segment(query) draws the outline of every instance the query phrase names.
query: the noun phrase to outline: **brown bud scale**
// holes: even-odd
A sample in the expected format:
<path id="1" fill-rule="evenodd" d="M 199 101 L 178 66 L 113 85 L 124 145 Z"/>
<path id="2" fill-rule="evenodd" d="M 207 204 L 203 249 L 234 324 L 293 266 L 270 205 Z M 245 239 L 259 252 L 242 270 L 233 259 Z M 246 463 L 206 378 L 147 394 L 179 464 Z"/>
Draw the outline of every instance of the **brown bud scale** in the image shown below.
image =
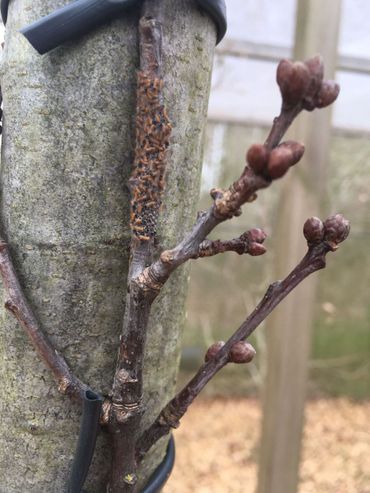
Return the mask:
<path id="1" fill-rule="evenodd" d="M 241 364 L 248 363 L 252 361 L 256 353 L 255 350 L 251 344 L 245 341 L 239 341 L 233 345 L 230 351 L 229 356 L 229 361 L 234 363 Z"/>
<path id="2" fill-rule="evenodd" d="M 288 106 L 293 106 L 298 104 L 302 99 L 305 94 L 310 81 L 310 76 L 307 67 L 301 62 L 296 62 L 294 63 L 288 60 L 282 60 L 279 64 L 277 70 L 277 75 L 276 79 L 280 89 L 283 101 L 283 105 Z"/>
<path id="3" fill-rule="evenodd" d="M 350 224 L 348 220 L 344 218 L 343 214 L 335 214 L 337 215 L 330 216 L 324 223 L 325 232 L 324 237 L 326 241 L 336 244 L 343 242 L 347 237 L 350 231 Z"/>
<path id="4" fill-rule="evenodd" d="M 205 362 L 207 362 L 215 357 L 219 351 L 225 344 L 225 342 L 223 341 L 218 341 L 210 346 L 207 351 L 205 355 Z"/>
<path id="5" fill-rule="evenodd" d="M 282 142 L 278 147 L 280 148 L 284 148 L 289 149 L 291 153 L 291 157 L 290 166 L 292 166 L 299 162 L 303 155 L 305 150 L 305 147 L 303 143 L 298 142 L 289 140 L 289 141 Z"/>
<path id="6" fill-rule="evenodd" d="M 306 96 L 311 97 L 313 96 L 320 90 L 323 79 L 324 73 L 324 68 L 323 59 L 321 55 L 317 55 L 309 59 L 305 60 L 304 64 L 307 68 L 309 72 L 309 84 L 307 89 Z"/>
<path id="7" fill-rule="evenodd" d="M 251 228 L 247 233 L 249 241 L 252 242 L 263 243 L 264 241 L 267 237 L 266 233 L 261 229 L 259 228 Z"/>
<path id="8" fill-rule="evenodd" d="M 336 82 L 331 80 L 327 80 L 322 83 L 320 90 L 317 95 L 316 102 L 316 108 L 323 108 L 328 106 L 334 102 L 337 98 L 339 94 L 340 90 L 340 86 Z"/>
<path id="9" fill-rule="evenodd" d="M 324 237 L 324 226 L 322 222 L 319 218 L 315 217 L 310 217 L 312 218 L 307 219 L 304 225 L 303 232 L 306 239 L 309 243 L 315 243 L 321 241 Z"/>
<path id="10" fill-rule="evenodd" d="M 260 144 L 253 144 L 249 149 L 246 156 L 246 160 L 250 166 L 256 174 L 261 174 L 266 170 L 269 155 L 269 151 L 264 145 Z"/>
<path id="11" fill-rule="evenodd" d="M 265 246 L 259 243 L 251 243 L 249 246 L 248 251 L 249 255 L 254 256 L 259 256 L 265 254 L 266 252 L 267 251 Z"/>
<path id="12" fill-rule="evenodd" d="M 268 164 L 268 172 L 269 176 L 273 179 L 277 179 L 281 177 L 286 173 L 289 168 L 292 161 L 292 153 L 290 149 L 282 147 L 277 147 L 272 150 L 270 156 Z"/>

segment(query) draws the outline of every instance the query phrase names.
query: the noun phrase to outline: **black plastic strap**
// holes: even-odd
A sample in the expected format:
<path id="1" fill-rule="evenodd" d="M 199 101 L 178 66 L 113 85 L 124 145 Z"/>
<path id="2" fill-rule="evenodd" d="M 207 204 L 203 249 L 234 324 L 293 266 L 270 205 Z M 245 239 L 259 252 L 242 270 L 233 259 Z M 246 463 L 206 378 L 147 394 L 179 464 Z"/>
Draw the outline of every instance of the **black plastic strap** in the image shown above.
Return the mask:
<path id="1" fill-rule="evenodd" d="M 171 435 L 168 445 L 166 455 L 164 459 L 154 472 L 150 477 L 147 483 L 142 492 L 143 493 L 159 493 L 167 481 L 172 471 L 174 465 L 175 457 L 175 445 L 173 436 Z"/>
<path id="2" fill-rule="evenodd" d="M 226 32 L 227 27 L 226 8 L 225 0 L 196 0 L 199 6 L 210 15 L 216 24 L 217 28 L 217 45 L 222 40 Z M 5 26 L 8 14 L 8 8 L 10 0 L 1 0 L 0 8 L 2 19 Z M 139 3 L 142 0 L 134 0 L 130 1 L 122 1 L 123 7 L 127 4 Z M 57 40 L 54 42 L 50 41 L 50 46 L 54 46 L 59 41 Z M 72 4 L 67 4 L 64 8 L 69 9 Z M 28 31 L 29 25 L 22 31 Z M 119 7 L 120 2 L 116 2 L 116 7 Z M 84 26 L 84 31 L 89 26 Z M 41 19 L 35 22 L 40 23 Z M 92 29 L 94 27 L 94 23 L 91 26 Z M 63 11 L 63 8 L 57 11 Z M 95 24 L 99 24 L 97 20 Z M 48 51 L 46 48 L 44 52 Z M 99 16 L 100 12 L 98 12 Z"/>
<path id="3" fill-rule="evenodd" d="M 30 43 L 40 54 L 44 54 L 62 45 L 66 42 L 70 42 L 93 31 L 102 25 L 113 19 L 123 15 L 128 10 L 139 6 L 142 0 L 75 0 L 68 3 L 64 6 L 52 12 L 48 15 L 22 28 L 20 31 Z"/>
<path id="4" fill-rule="evenodd" d="M 8 8 L 10 0 L 1 0 L 0 11 L 1 9 L 1 15 L 4 25 L 6 24 L 8 12 Z"/>
<path id="5" fill-rule="evenodd" d="M 175 444 L 173 436 L 171 435 L 168 445 L 165 457 L 161 463 L 154 472 L 153 472 L 143 490 L 142 489 L 142 493 L 159 493 L 162 489 L 168 480 L 173 468 L 175 459 Z M 87 493 L 84 489 L 80 493 Z"/>
<path id="6" fill-rule="evenodd" d="M 83 402 L 83 409 L 79 436 L 74 459 L 72 466 L 70 478 L 68 486 L 68 493 L 81 493 L 82 488 L 88 473 L 95 448 L 96 441 L 99 428 L 99 420 L 102 408 L 103 398 L 91 390 L 86 390 Z"/>
<path id="7" fill-rule="evenodd" d="M 222 40 L 225 35 L 227 28 L 227 24 L 226 5 L 225 0 L 197 0 L 199 6 L 207 12 L 212 18 L 216 24 L 217 28 L 217 38 L 216 45 Z"/>

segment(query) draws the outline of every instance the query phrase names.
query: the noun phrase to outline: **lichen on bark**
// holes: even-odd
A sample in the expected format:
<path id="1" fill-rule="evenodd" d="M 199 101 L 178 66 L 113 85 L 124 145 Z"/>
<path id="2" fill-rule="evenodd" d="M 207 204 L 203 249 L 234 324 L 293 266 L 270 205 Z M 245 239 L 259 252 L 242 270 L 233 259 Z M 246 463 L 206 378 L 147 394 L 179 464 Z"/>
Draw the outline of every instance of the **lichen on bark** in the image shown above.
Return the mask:
<path id="1" fill-rule="evenodd" d="M 78 40 L 71 42 L 47 55 L 39 57 L 17 30 L 67 2 L 59 0 L 11 0 L 1 70 L 1 82 L 4 99 L 4 127 L 1 170 L 1 226 L 9 245 L 25 292 L 43 328 L 79 377 L 100 392 L 107 393 L 111 386 L 123 313 L 130 237 L 129 222 L 129 193 L 126 185 L 131 169 L 133 146 L 136 72 L 138 68 L 137 28 L 139 11 L 134 10 Z M 0 460 L 1 493 L 29 493 L 64 492 L 75 447 L 80 416 L 80 408 L 58 394 L 51 376 L 43 366 L 20 328 L 3 307 L 4 295 L 1 291 L 0 370 L 1 385 Z M 198 193 L 203 134 L 208 98 L 213 50 L 215 43 L 215 27 L 211 20 L 197 9 L 193 1 L 177 0 L 175 9 L 172 0 L 165 0 L 166 22 L 164 28 L 164 97 L 173 129 L 169 154 L 169 166 L 159 229 L 159 249 L 175 245 L 193 220 Z M 181 269 L 171 279 L 154 305 L 148 338 L 144 372 L 145 402 L 149 410 L 142 422 L 145 428 L 171 396 L 177 371 L 187 273 Z M 108 435 L 102 432 L 85 489 L 90 493 L 105 492 L 110 459 Z M 163 457 L 165 443 L 160 443 L 144 464 L 144 479 Z"/>

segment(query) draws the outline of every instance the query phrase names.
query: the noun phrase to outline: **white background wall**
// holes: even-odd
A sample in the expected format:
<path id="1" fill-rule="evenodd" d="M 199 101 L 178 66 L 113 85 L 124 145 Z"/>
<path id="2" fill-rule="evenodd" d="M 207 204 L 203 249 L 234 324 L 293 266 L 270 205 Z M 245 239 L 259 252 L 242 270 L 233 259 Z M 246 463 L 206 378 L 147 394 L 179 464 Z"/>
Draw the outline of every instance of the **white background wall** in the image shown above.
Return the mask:
<path id="1" fill-rule="evenodd" d="M 216 57 L 209 111 L 210 118 L 218 120 L 245 121 L 254 120 L 269 123 L 279 109 L 280 101 L 279 93 L 275 83 L 275 63 L 220 56 Z M 228 9 L 228 39 L 237 39 L 289 48 L 293 47 L 295 23 L 295 0 L 226 0 Z M 336 78 L 341 86 L 341 94 L 334 108 L 334 125 L 338 127 L 363 130 L 370 130 L 370 76 L 339 71 Z M 339 54 L 370 59 L 370 0 L 342 0 L 342 19 L 340 31 Z"/>
<path id="2" fill-rule="evenodd" d="M 275 63 L 237 58 L 226 56 L 216 56 L 209 110 L 210 119 L 248 122 L 253 121 L 268 123 L 279 110 L 280 100 L 279 93 L 275 83 Z M 288 48 L 292 48 L 294 37 L 295 13 L 296 0 L 226 0 L 228 11 L 228 28 L 227 39 L 236 39 Z M 336 76 L 342 88 L 340 97 L 334 108 L 334 125 L 342 128 L 370 130 L 370 76 L 362 74 L 355 74 L 339 71 Z M 361 57 L 370 60 L 370 0 L 342 0 L 342 20 L 340 32 L 339 53 L 343 55 Z M 0 25 L 0 37 L 3 37 L 3 27 Z"/>

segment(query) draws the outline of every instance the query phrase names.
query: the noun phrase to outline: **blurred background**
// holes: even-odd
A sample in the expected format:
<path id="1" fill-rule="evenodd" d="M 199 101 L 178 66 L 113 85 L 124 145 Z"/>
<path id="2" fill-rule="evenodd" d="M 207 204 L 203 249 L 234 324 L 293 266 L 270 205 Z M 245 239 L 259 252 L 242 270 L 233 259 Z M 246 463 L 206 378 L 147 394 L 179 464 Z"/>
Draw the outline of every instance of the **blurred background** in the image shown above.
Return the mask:
<path id="1" fill-rule="evenodd" d="M 261 227 L 268 233 L 267 254 L 254 258 L 230 253 L 192 263 L 179 385 L 183 384 L 201 364 L 205 351 L 214 341 L 227 339 L 252 310 L 272 281 L 285 276 L 306 251 L 301 230 L 305 219 L 314 214 L 324 218 L 339 211 L 351 221 L 351 235 L 334 255 L 329 255 L 327 268 L 299 288 L 251 339 L 258 353 L 251 365 L 229 365 L 210 384 L 176 433 L 178 455 L 175 471 L 165 491 L 169 493 L 224 493 L 251 492 L 258 488 L 258 493 L 370 492 L 370 433 L 368 427 L 370 387 L 370 263 L 367 258 L 370 242 L 370 31 L 369 27 L 370 3 L 365 0 L 228 0 L 228 33 L 216 50 L 203 167 L 202 186 L 199 209 L 210 206 L 209 189 L 215 186 L 228 186 L 242 171 L 248 146 L 265 140 L 272 120 L 279 112 L 281 99 L 274 77 L 280 58 L 304 59 L 321 52 L 325 59 L 326 78 L 334 78 L 341 84 L 341 93 L 333 107 L 300 116 L 290 135 L 306 144 L 306 157 L 288 176 L 260 194 L 257 201 L 245 206 L 241 217 L 220 225 L 213 238 L 231 239 L 252 227 Z"/>

